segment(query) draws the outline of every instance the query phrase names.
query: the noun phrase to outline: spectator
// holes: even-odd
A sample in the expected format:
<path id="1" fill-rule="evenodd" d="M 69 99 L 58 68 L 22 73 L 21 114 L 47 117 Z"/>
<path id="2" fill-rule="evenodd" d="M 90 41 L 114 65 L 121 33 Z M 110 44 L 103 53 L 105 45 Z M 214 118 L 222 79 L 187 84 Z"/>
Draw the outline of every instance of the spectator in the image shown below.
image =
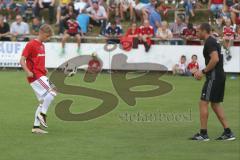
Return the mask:
<path id="1" fill-rule="evenodd" d="M 107 0 L 107 12 L 109 16 L 109 17 L 118 16 L 119 16 L 120 13 L 119 12 L 120 3 L 119 0 Z"/>
<path id="2" fill-rule="evenodd" d="M 101 27 L 100 32 L 101 35 L 104 35 L 106 24 L 106 22 L 108 18 L 106 11 L 103 6 L 99 6 L 98 1 L 93 0 L 95 1 L 92 2 L 92 7 L 87 8 L 87 12 L 89 13 L 90 19 L 90 24 L 93 26 L 99 26 Z"/>
<path id="3" fill-rule="evenodd" d="M 10 32 L 15 38 L 16 36 L 16 40 L 19 41 L 26 41 L 30 38 L 25 37 L 29 34 L 29 25 L 27 23 L 23 22 L 22 17 L 21 15 L 17 15 L 16 17 L 16 21 L 12 23 L 10 28 Z"/>
<path id="4" fill-rule="evenodd" d="M 188 65 L 187 68 L 187 75 L 191 76 L 193 72 L 194 74 L 198 69 L 199 71 L 199 65 L 197 61 L 198 58 L 197 55 L 194 54 L 193 56 L 192 54 L 191 61 Z"/>
<path id="5" fill-rule="evenodd" d="M 134 7 L 136 14 L 136 16 L 141 18 L 143 21 L 142 10 L 143 8 L 149 4 L 149 0 L 136 0 L 135 2 L 136 4 L 135 9 Z"/>
<path id="6" fill-rule="evenodd" d="M 106 29 L 106 33 L 105 36 L 109 39 L 107 40 L 108 44 L 110 44 L 119 43 L 120 41 L 119 39 L 122 35 L 122 30 L 121 28 L 117 26 L 115 21 L 111 22 L 111 25 Z"/>
<path id="7" fill-rule="evenodd" d="M 175 22 L 170 25 L 170 30 L 172 31 L 173 35 L 174 38 L 178 38 L 179 40 L 177 40 L 171 41 L 171 44 L 175 44 L 176 46 L 176 44 L 181 45 L 183 44 L 183 41 L 180 39 L 179 38 L 181 38 L 181 35 L 183 31 L 183 29 L 187 27 L 187 26 L 183 21 L 183 19 L 179 16 L 177 16 Z"/>
<path id="8" fill-rule="evenodd" d="M 16 3 L 14 3 L 14 0 L 1 0 L 0 3 L 0 10 L 6 10 L 7 15 L 8 14 L 10 20 L 12 16 L 11 14 L 15 11 L 16 11 Z"/>
<path id="9" fill-rule="evenodd" d="M 113 19 L 115 19 L 116 25 L 118 27 L 122 30 L 122 27 L 120 17 L 117 16 Z M 107 29 L 111 24 L 111 22 L 109 22 L 106 27 Z"/>
<path id="10" fill-rule="evenodd" d="M 38 17 L 34 17 L 36 18 L 33 18 L 32 23 L 32 29 L 31 34 L 34 35 L 38 35 L 39 34 L 39 30 L 41 26 L 41 23 Z"/>
<path id="11" fill-rule="evenodd" d="M 183 54 L 180 58 L 180 59 L 179 63 L 174 65 L 172 71 L 174 76 L 175 75 L 177 74 L 178 75 L 186 75 L 186 68 L 187 70 L 186 61 L 186 56 L 184 55 Z"/>
<path id="12" fill-rule="evenodd" d="M 141 44 L 142 42 L 145 48 L 145 51 L 148 52 L 151 46 L 152 42 L 151 38 L 152 38 L 154 34 L 154 30 L 152 26 L 151 27 L 148 20 L 144 20 L 144 24 L 143 25 L 139 27 L 139 37 Z"/>
<path id="13" fill-rule="evenodd" d="M 190 13 L 193 18 L 195 15 L 193 8 L 193 5 L 192 0 L 184 0 L 183 6 L 185 10 L 186 18 L 187 23 L 189 21 Z"/>
<path id="14" fill-rule="evenodd" d="M 64 35 L 62 39 L 62 49 L 61 54 L 64 54 L 65 52 L 65 44 L 68 38 L 72 37 L 76 38 L 78 47 L 77 49 L 77 53 L 80 54 L 81 54 L 80 46 L 81 40 L 81 29 L 78 23 L 75 19 L 76 17 L 73 15 L 71 15 L 68 20 L 67 20 L 65 24 L 65 28 Z"/>
<path id="15" fill-rule="evenodd" d="M 155 11 L 155 6 L 157 2 L 156 0 L 150 0 L 150 3 L 143 7 L 141 11 L 142 11 L 143 18 L 144 20 L 149 18 L 149 16 L 151 13 L 151 12 Z"/>
<path id="16" fill-rule="evenodd" d="M 77 18 L 77 21 L 81 28 L 83 35 L 85 35 L 87 33 L 88 29 L 88 27 L 90 19 L 88 15 L 86 13 L 86 9 L 83 9 L 79 14 Z"/>
<path id="17" fill-rule="evenodd" d="M 235 38 L 235 40 L 239 40 L 240 42 L 240 25 L 238 25 L 236 29 Z"/>
<path id="18" fill-rule="evenodd" d="M 187 28 L 183 29 L 182 36 L 183 34 L 183 37 L 186 41 L 186 45 L 201 45 L 201 43 L 199 39 L 197 39 L 196 30 L 193 26 L 193 25 L 192 23 L 188 23 Z"/>
<path id="19" fill-rule="evenodd" d="M 231 20 L 229 19 L 226 20 L 226 24 L 223 28 L 223 46 L 225 50 L 226 58 L 227 60 L 231 60 L 232 57 L 230 52 L 230 48 L 234 39 L 234 33 L 235 35 L 234 28 L 231 24 Z"/>
<path id="20" fill-rule="evenodd" d="M 218 18 L 224 5 L 226 0 L 209 0 L 208 5 L 208 9 L 212 12 L 216 19 L 217 18 Z"/>
<path id="21" fill-rule="evenodd" d="M 120 16 L 122 21 L 124 18 L 124 13 L 128 13 L 128 9 L 130 13 L 130 21 L 133 21 L 134 19 L 134 12 L 133 8 L 135 5 L 135 1 L 133 0 L 120 0 Z"/>
<path id="22" fill-rule="evenodd" d="M 0 16 L 0 41 L 10 41 L 11 40 L 10 37 L 5 37 L 8 36 L 9 36 L 10 30 L 9 24 L 5 22 L 4 23 L 4 18 L 1 14 Z"/>
<path id="23" fill-rule="evenodd" d="M 40 13 L 41 10 L 45 8 L 48 8 L 49 10 L 49 14 L 48 18 L 49 16 L 49 21 L 52 25 L 53 21 L 54 15 L 54 8 L 55 0 L 38 0 L 38 3 L 36 11 L 36 16 L 39 17 Z"/>
<path id="24" fill-rule="evenodd" d="M 161 39 L 160 44 L 166 44 L 166 45 L 170 44 L 168 40 L 170 40 L 173 36 L 171 31 L 168 27 L 168 23 L 165 21 L 163 21 L 162 24 L 162 26 L 158 28 L 158 29 L 156 33 L 156 37 L 160 39 L 160 41 Z"/>
<path id="25" fill-rule="evenodd" d="M 63 10 L 65 11 L 61 13 L 60 21 L 59 26 L 59 33 L 62 34 L 63 34 L 64 30 L 64 26 L 66 22 L 69 18 L 70 17 L 73 15 L 74 15 L 74 8 L 72 3 L 70 3 L 66 6 L 66 10 Z"/>
<path id="26" fill-rule="evenodd" d="M 162 7 L 162 2 L 158 2 L 155 6 L 155 9 L 150 12 L 149 20 L 150 24 L 154 29 L 154 32 L 156 32 L 156 31 L 161 25 L 161 17 L 160 12 L 163 8 Z"/>
<path id="27" fill-rule="evenodd" d="M 236 28 L 236 24 L 240 24 L 240 2 L 237 3 L 231 7 L 231 17 L 233 24 L 234 28 Z"/>
<path id="28" fill-rule="evenodd" d="M 60 3 L 58 7 L 57 8 L 56 23 L 57 26 L 60 22 L 61 18 L 61 16 L 62 16 L 66 13 L 68 6 L 68 4 L 72 1 L 70 0 L 60 0 Z"/>
<path id="29" fill-rule="evenodd" d="M 39 0 L 24 0 L 23 4 L 21 5 L 20 10 L 22 16 L 24 17 L 28 16 L 26 14 L 26 10 L 31 9 L 32 11 L 32 17 L 35 17 L 36 15 L 36 8 L 38 1 Z"/>
<path id="30" fill-rule="evenodd" d="M 139 33 L 139 28 L 138 30 L 137 25 L 134 21 L 131 25 L 131 27 L 127 30 L 126 35 L 128 37 L 137 38 Z"/>

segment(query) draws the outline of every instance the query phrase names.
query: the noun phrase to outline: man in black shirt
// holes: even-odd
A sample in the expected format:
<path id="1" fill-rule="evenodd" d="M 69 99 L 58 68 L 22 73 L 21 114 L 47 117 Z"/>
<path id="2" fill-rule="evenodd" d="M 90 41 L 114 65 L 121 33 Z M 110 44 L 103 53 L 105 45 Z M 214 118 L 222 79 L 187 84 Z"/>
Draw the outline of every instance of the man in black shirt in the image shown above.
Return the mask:
<path id="1" fill-rule="evenodd" d="M 222 135 L 215 140 L 232 140 L 236 139 L 228 125 L 224 115 L 224 112 L 219 102 L 223 102 L 224 95 L 225 81 L 226 78 L 223 67 L 223 56 L 221 53 L 221 47 L 219 43 L 216 39 L 211 36 L 211 28 L 208 23 L 204 23 L 200 25 L 199 32 L 199 38 L 205 40 L 205 42 L 203 51 L 203 55 L 205 59 L 206 68 L 201 71 L 197 70 L 193 72 L 195 78 L 199 80 L 206 74 L 206 80 L 203 87 L 201 96 L 201 100 L 199 104 L 200 114 L 200 120 L 201 126 L 200 133 L 195 134 L 190 140 L 198 140 L 207 141 L 209 140 L 207 132 L 208 110 L 208 105 L 210 101 L 212 108 L 223 127 L 224 131 Z"/>
<path id="2" fill-rule="evenodd" d="M 6 37 L 8 34 L 9 36 L 10 30 L 10 28 L 7 22 L 6 24 L 4 21 L 4 18 L 1 14 L 0 16 L 0 41 L 10 41 L 10 37 Z"/>

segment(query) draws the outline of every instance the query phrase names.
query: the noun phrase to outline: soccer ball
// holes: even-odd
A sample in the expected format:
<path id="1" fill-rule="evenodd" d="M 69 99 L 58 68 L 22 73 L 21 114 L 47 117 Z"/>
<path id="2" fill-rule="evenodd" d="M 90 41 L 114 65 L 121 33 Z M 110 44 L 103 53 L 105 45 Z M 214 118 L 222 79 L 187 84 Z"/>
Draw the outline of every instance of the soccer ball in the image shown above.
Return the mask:
<path id="1" fill-rule="evenodd" d="M 69 77 L 73 77 L 77 72 L 77 66 L 76 65 L 67 63 L 64 68 L 64 74 Z"/>

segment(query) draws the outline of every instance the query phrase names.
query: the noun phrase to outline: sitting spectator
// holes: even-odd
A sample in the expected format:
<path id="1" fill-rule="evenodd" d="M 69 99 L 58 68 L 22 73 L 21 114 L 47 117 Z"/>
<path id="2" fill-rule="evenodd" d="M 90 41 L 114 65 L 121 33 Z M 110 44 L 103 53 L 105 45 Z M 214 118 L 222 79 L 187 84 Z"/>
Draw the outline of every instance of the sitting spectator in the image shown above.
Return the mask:
<path id="1" fill-rule="evenodd" d="M 16 40 L 19 41 L 26 41 L 30 39 L 26 37 L 30 32 L 29 31 L 29 25 L 27 23 L 23 22 L 22 17 L 21 15 L 17 15 L 16 18 L 16 22 L 13 22 L 11 25 L 10 29 L 10 33 L 15 37 L 16 37 Z"/>
<path id="2" fill-rule="evenodd" d="M 175 22 L 170 25 L 170 30 L 172 31 L 174 39 L 175 38 L 181 38 L 181 35 L 183 31 L 183 29 L 187 27 L 187 26 L 183 21 L 183 19 L 179 16 L 177 16 Z M 176 41 L 171 41 L 171 44 L 175 44 L 176 46 L 176 44 L 181 45 L 183 44 L 183 41 L 181 40 L 174 40 Z"/>
<path id="3" fill-rule="evenodd" d="M 110 26 L 106 29 L 106 33 L 105 36 L 109 39 L 107 40 L 108 44 L 110 44 L 119 43 L 120 41 L 119 39 L 122 35 L 122 30 L 121 28 L 117 26 L 115 21 L 112 21 Z"/>
<path id="4" fill-rule="evenodd" d="M 240 46 L 240 25 L 238 25 L 236 29 L 235 37 L 234 46 Z"/>
<path id="5" fill-rule="evenodd" d="M 66 10 L 63 10 L 65 11 L 61 13 L 60 21 L 59 26 L 59 33 L 62 34 L 63 34 L 64 30 L 64 26 L 66 22 L 69 18 L 70 17 L 73 15 L 74 15 L 74 8 L 72 3 L 70 3 L 66 6 Z"/>
<path id="6" fill-rule="evenodd" d="M 139 28 L 138 30 L 137 25 L 134 21 L 131 25 L 131 27 L 127 30 L 126 35 L 128 37 L 130 37 L 137 38 L 139 33 Z"/>
<path id="7" fill-rule="evenodd" d="M 39 30 L 41 26 L 41 22 L 40 22 L 39 18 L 35 17 L 34 19 L 33 17 L 32 24 L 32 29 L 31 34 L 36 35 L 40 34 L 39 33 Z"/>
<path id="8" fill-rule="evenodd" d="M 185 10 L 186 17 L 186 21 L 189 22 L 189 20 L 190 14 L 193 18 L 195 15 L 195 13 L 194 13 L 192 0 L 184 0 L 184 2 L 183 6 Z"/>
<path id="9" fill-rule="evenodd" d="M 86 9 L 83 9 L 79 14 L 77 18 L 77 21 L 81 28 L 83 35 L 85 35 L 87 33 L 88 29 L 88 27 L 90 19 L 86 12 Z"/>
<path id="10" fill-rule="evenodd" d="M 215 18 L 218 18 L 219 17 L 224 4 L 224 0 L 209 0 L 208 4 L 208 8 L 213 14 Z"/>
<path id="11" fill-rule="evenodd" d="M 240 25 L 238 25 L 236 29 L 235 38 L 235 40 L 240 40 Z"/>
<path id="12" fill-rule="evenodd" d="M 149 14 L 150 16 L 151 12 L 155 11 L 155 6 L 157 2 L 156 0 L 150 0 L 150 3 L 143 7 L 142 10 L 143 19 L 146 20 L 144 19 L 149 19 Z"/>
<path id="13" fill-rule="evenodd" d="M 235 31 L 234 33 L 234 28 L 231 24 L 231 20 L 229 19 L 226 20 L 226 24 L 223 28 L 223 46 L 225 50 L 226 58 L 228 60 L 230 60 L 232 56 L 231 57 L 230 49 L 233 39 L 234 41 L 234 37 Z"/>
<path id="14" fill-rule="evenodd" d="M 180 58 L 180 59 L 179 63 L 174 65 L 172 71 L 174 76 L 175 75 L 177 74 L 178 75 L 186 75 L 186 68 L 187 70 L 186 61 L 186 56 L 184 55 L 183 54 Z"/>
<path id="15" fill-rule="evenodd" d="M 115 19 L 116 25 L 118 27 L 122 30 L 122 27 L 120 17 L 117 16 L 113 19 Z M 111 22 L 109 22 L 106 26 L 107 29 L 111 24 Z"/>
<path id="16" fill-rule="evenodd" d="M 61 18 L 61 16 L 65 14 L 68 7 L 68 4 L 72 1 L 70 0 L 60 0 L 60 3 L 58 7 L 57 8 L 56 23 L 57 26 L 60 22 Z"/>
<path id="17" fill-rule="evenodd" d="M 148 52 L 151 46 L 152 42 L 151 38 L 152 38 L 154 34 L 154 30 L 152 26 L 151 27 L 148 20 L 144 20 L 144 24 L 143 25 L 139 27 L 139 36 L 140 42 L 144 45 L 146 53 L 147 52 Z"/>
<path id="18" fill-rule="evenodd" d="M 240 2 L 237 3 L 231 7 L 231 17 L 233 24 L 234 28 L 236 28 L 236 24 L 240 24 Z"/>
<path id="19" fill-rule="evenodd" d="M 222 26 L 222 24 L 224 24 L 227 19 L 231 18 L 231 13 L 230 15 L 229 9 L 225 4 L 222 9 L 222 11 L 220 15 L 216 20 L 216 23 L 219 30 Z"/>
<path id="20" fill-rule="evenodd" d="M 1 14 L 0 16 L 0 41 L 10 41 L 11 40 L 10 37 L 5 37 L 8 36 L 9 36 L 10 30 L 9 24 L 5 22 L 4 23 L 4 18 Z"/>
<path id="21" fill-rule="evenodd" d="M 162 26 L 158 28 L 158 29 L 156 33 L 156 37 L 160 39 L 160 41 L 161 39 L 160 44 L 166 44 L 166 45 L 170 44 L 168 40 L 170 40 L 173 36 L 171 31 L 168 27 L 168 23 L 165 21 L 163 21 L 162 24 Z"/>
<path id="22" fill-rule="evenodd" d="M 99 6 L 98 1 L 94 0 L 92 3 L 92 7 L 87 8 L 87 12 L 89 13 L 90 19 L 90 23 L 92 26 L 96 25 L 94 26 L 99 26 L 101 27 L 100 32 L 101 35 L 104 35 L 106 24 L 106 22 L 108 18 L 106 11 L 103 6 Z"/>
<path id="23" fill-rule="evenodd" d="M 26 13 L 27 10 L 30 9 L 32 10 L 32 17 L 35 17 L 36 15 L 36 8 L 38 1 L 39 0 L 24 0 L 23 4 L 21 5 L 20 10 L 22 16 L 25 17 L 27 16 Z"/>
<path id="24" fill-rule="evenodd" d="M 183 37 L 186 41 L 186 45 L 201 45 L 201 41 L 197 38 L 196 31 L 196 29 L 194 28 L 192 23 L 188 23 L 187 28 L 183 29 L 182 36 L 183 34 Z"/>
<path id="25" fill-rule="evenodd" d="M 36 16 L 39 17 L 40 15 L 40 11 L 45 8 L 48 8 L 49 10 L 49 14 L 48 18 L 49 16 L 49 21 L 52 25 L 53 21 L 54 15 L 54 8 L 55 0 L 38 0 L 38 4 L 36 10 Z"/>
<path id="26" fill-rule="evenodd" d="M 75 19 L 76 18 L 73 14 L 66 22 L 65 24 L 65 28 L 64 35 L 62 39 L 62 50 L 61 54 L 64 54 L 65 52 L 65 44 L 68 39 L 68 38 L 72 37 L 76 38 L 78 47 L 77 49 L 77 53 L 80 54 L 81 54 L 80 46 L 81 40 L 81 29 L 79 25 Z"/>
<path id="27" fill-rule="evenodd" d="M 107 12 L 109 16 L 110 17 L 119 16 L 120 12 L 119 14 L 119 6 L 120 8 L 119 2 L 120 4 L 119 0 L 107 0 Z"/>
<path id="28" fill-rule="evenodd" d="M 150 25 L 154 28 L 154 32 L 156 32 L 156 31 L 161 25 L 161 18 L 160 11 L 163 10 L 162 2 L 158 2 L 155 6 L 155 9 L 150 12 L 149 19 Z"/>
<path id="29" fill-rule="evenodd" d="M 8 13 L 9 19 L 11 19 L 12 15 L 14 12 L 16 8 L 16 3 L 14 3 L 14 0 L 1 0 L 0 3 L 0 12 L 2 10 L 6 10 L 7 15 Z"/>
<path id="30" fill-rule="evenodd" d="M 187 66 L 187 73 L 186 74 L 190 76 L 198 70 L 199 70 L 199 65 L 197 61 L 198 58 L 197 55 L 194 54 L 193 56 L 192 54 L 191 61 Z"/>
<path id="31" fill-rule="evenodd" d="M 143 21 L 142 10 L 143 8 L 149 4 L 149 0 L 137 0 L 135 1 L 136 5 L 134 9 L 135 9 L 136 16 L 141 18 Z"/>
<path id="32" fill-rule="evenodd" d="M 120 0 L 120 12 L 119 10 L 121 19 L 122 21 L 124 18 L 124 13 L 128 13 L 128 9 L 130 13 L 130 21 L 133 21 L 134 19 L 134 12 L 133 8 L 135 5 L 135 1 L 133 0 Z"/>

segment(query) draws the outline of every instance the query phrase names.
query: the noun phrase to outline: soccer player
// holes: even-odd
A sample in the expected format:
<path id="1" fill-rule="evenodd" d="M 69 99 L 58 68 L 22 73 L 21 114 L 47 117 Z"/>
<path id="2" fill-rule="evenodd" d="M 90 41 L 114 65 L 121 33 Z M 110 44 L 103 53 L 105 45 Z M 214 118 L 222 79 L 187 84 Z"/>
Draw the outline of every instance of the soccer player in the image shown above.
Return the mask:
<path id="1" fill-rule="evenodd" d="M 39 34 L 37 38 L 32 40 L 27 43 L 22 53 L 21 60 L 20 58 L 20 63 L 24 71 L 26 72 L 28 81 L 29 82 L 37 97 L 40 103 L 36 110 L 35 115 L 34 125 L 32 129 L 32 133 L 36 133 L 43 134 L 48 133 L 48 132 L 40 128 L 40 123 L 43 127 L 47 128 L 48 127 L 46 121 L 46 114 L 49 107 L 51 103 L 56 95 L 56 90 L 54 86 L 48 79 L 46 76 L 47 72 L 47 70 L 45 67 L 45 48 L 43 42 L 47 41 L 53 34 L 53 30 L 52 29 L 49 25 L 45 24 L 40 27 Z"/>
<path id="2" fill-rule="evenodd" d="M 225 117 L 223 109 L 220 105 L 220 102 L 222 102 L 224 97 L 225 80 L 226 78 L 223 67 L 223 56 L 221 53 L 221 47 L 217 40 L 210 36 L 211 32 L 211 27 L 208 23 L 204 23 L 200 25 L 199 32 L 199 38 L 205 40 L 204 48 L 203 51 L 203 55 L 205 59 L 206 68 L 202 70 L 197 70 L 193 73 L 195 78 L 199 80 L 203 77 L 204 73 L 206 76 L 206 80 L 203 87 L 201 95 L 201 99 L 199 104 L 200 114 L 200 125 L 201 123 L 200 133 L 195 134 L 191 139 L 194 140 L 204 141 L 208 141 L 209 139 L 207 131 L 208 111 L 208 106 L 210 102 L 212 108 L 223 127 L 224 131 L 222 135 L 215 140 L 234 140 L 235 137 L 229 126 Z"/>

